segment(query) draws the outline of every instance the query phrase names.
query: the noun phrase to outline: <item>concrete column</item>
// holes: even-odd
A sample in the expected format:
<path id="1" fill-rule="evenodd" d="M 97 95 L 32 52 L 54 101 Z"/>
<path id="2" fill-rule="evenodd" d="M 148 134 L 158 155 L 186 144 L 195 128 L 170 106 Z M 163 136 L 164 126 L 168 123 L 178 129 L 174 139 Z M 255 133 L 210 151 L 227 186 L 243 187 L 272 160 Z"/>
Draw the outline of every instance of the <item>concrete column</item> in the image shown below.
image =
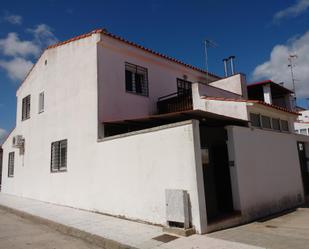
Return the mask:
<path id="1" fill-rule="evenodd" d="M 198 208 L 199 224 L 197 228 L 198 232 L 202 234 L 207 233 L 207 219 L 206 202 L 204 190 L 204 183 L 201 152 L 200 133 L 199 121 L 197 120 L 192 120 L 193 134 L 194 149 L 195 157 L 195 166 L 197 190 L 198 200 Z"/>
<path id="2" fill-rule="evenodd" d="M 264 102 L 270 104 L 272 104 L 272 97 L 270 84 L 265 85 L 263 86 Z"/>

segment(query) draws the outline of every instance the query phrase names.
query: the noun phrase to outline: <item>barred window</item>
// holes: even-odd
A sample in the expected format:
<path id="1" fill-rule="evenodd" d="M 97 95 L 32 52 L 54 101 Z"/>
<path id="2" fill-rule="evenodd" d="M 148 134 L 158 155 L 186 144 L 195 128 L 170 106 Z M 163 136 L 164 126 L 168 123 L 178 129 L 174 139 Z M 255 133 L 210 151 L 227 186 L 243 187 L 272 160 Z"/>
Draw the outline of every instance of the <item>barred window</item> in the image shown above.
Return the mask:
<path id="1" fill-rule="evenodd" d="M 67 140 L 60 140 L 62 141 L 57 141 L 52 143 L 51 146 L 51 172 L 67 171 Z"/>
<path id="2" fill-rule="evenodd" d="M 179 95 L 182 95 L 191 94 L 192 90 L 192 83 L 189 81 L 188 81 L 181 79 L 177 78 L 177 91 Z"/>
<path id="3" fill-rule="evenodd" d="M 8 177 L 13 177 L 14 175 L 14 160 L 15 156 L 14 152 L 10 152 L 8 155 Z"/>
<path id="4" fill-rule="evenodd" d="M 31 96 L 29 95 L 25 97 L 22 100 L 22 120 L 25 120 L 30 118 L 30 106 Z"/>
<path id="5" fill-rule="evenodd" d="M 125 81 L 126 91 L 132 93 L 133 93 L 144 96 L 148 96 L 148 75 L 147 68 L 146 68 L 129 63 L 125 62 Z"/>
<path id="6" fill-rule="evenodd" d="M 39 113 L 44 112 L 44 92 L 41 92 L 39 95 Z"/>
<path id="7" fill-rule="evenodd" d="M 260 116 L 259 114 L 250 113 L 250 117 L 251 125 L 255 127 L 261 127 Z"/>
<path id="8" fill-rule="evenodd" d="M 281 130 L 287 132 L 289 131 L 289 128 L 288 121 L 284 120 L 281 120 Z"/>
<path id="9" fill-rule="evenodd" d="M 267 129 L 271 129 L 272 128 L 271 125 L 271 121 L 270 117 L 264 116 L 262 114 L 261 118 L 262 122 L 262 127 Z"/>
<path id="10" fill-rule="evenodd" d="M 272 118 L 272 128 L 275 130 L 280 131 L 280 119 Z"/>

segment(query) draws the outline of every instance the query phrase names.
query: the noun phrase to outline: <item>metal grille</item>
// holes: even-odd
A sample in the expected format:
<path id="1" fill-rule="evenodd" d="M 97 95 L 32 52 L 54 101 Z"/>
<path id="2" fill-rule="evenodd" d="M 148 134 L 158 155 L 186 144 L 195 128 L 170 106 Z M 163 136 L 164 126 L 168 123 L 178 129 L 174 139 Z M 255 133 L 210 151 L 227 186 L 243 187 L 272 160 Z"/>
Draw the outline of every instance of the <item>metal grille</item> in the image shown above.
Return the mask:
<path id="1" fill-rule="evenodd" d="M 22 101 L 22 120 L 25 120 L 30 118 L 30 106 L 31 96 L 29 95 L 25 97 L 24 97 Z"/>
<path id="2" fill-rule="evenodd" d="M 51 145 L 51 172 L 66 171 L 67 167 L 67 140 L 60 140 L 62 141 L 53 142 Z"/>
<path id="3" fill-rule="evenodd" d="M 139 66 L 126 62 L 125 65 L 125 75 L 126 91 L 132 93 L 133 93 L 144 96 L 148 96 L 148 73 L 147 68 L 146 68 Z"/>
<path id="4" fill-rule="evenodd" d="M 14 175 L 14 162 L 15 154 L 14 152 L 10 152 L 8 158 L 8 177 L 13 177 Z"/>

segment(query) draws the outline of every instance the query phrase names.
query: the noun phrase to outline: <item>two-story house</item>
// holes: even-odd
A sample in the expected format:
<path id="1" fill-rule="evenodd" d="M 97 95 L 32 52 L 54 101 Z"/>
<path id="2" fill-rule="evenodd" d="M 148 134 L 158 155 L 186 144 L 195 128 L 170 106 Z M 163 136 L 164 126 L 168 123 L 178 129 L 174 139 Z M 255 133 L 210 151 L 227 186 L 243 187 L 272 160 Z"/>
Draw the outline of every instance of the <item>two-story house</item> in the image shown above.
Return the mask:
<path id="1" fill-rule="evenodd" d="M 2 192 L 9 194 L 109 214 L 160 225 L 164 227 L 176 227 L 202 233 L 245 222 L 276 212 L 302 204 L 308 192 L 308 172 L 304 170 L 309 147 L 309 139 L 290 133 L 295 129 L 291 126 L 298 115 L 290 107 L 261 100 L 250 100 L 244 75 L 238 74 L 223 78 L 141 46 L 101 29 L 49 46 L 42 54 L 17 91 L 16 126 L 3 144 L 3 162 Z"/>

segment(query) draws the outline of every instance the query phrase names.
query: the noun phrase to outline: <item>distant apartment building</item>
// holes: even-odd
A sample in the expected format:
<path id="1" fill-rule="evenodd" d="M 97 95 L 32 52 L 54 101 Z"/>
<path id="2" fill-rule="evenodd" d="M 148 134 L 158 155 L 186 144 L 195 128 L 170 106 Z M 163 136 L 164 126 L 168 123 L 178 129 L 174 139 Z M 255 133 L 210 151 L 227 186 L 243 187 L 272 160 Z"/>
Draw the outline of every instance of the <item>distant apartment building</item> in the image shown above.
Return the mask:
<path id="1" fill-rule="evenodd" d="M 302 204 L 309 193 L 309 174 L 306 166 L 309 155 L 309 138 L 294 134 L 294 123 L 298 115 L 291 106 L 289 90 L 269 81 L 248 86 L 244 74 L 235 74 L 223 78 L 126 40 L 105 30 L 97 30 L 51 46 L 44 51 L 17 91 L 16 126 L 3 144 L 3 161 L 2 192 L 9 194 L 99 212 L 168 227 L 191 229 L 198 233 L 205 233 L 233 225 L 239 224 Z"/>

